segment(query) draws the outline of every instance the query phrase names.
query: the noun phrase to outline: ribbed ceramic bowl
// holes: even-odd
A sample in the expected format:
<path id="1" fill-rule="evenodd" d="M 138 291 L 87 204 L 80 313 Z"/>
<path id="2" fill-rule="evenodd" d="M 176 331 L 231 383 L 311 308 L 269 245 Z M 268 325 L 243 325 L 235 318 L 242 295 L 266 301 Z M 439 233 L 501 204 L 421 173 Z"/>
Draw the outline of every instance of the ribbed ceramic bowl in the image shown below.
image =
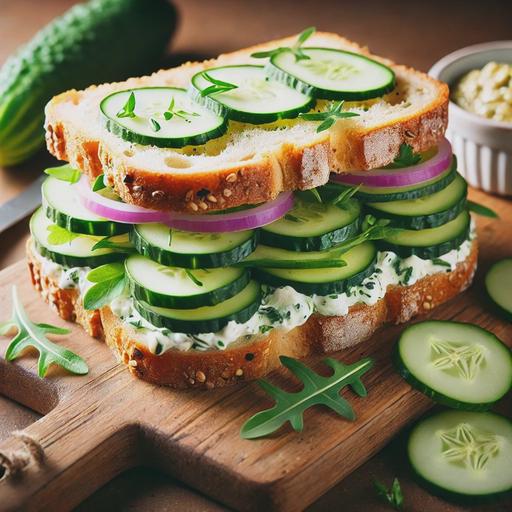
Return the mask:
<path id="1" fill-rule="evenodd" d="M 471 185 L 489 192 L 502 195 L 512 195 L 512 123 L 490 120 L 467 111 L 450 101 L 449 108 L 449 122 L 446 136 L 451 142 L 459 164 L 459 171 Z M 481 68 L 490 61 L 512 63 L 512 41 L 499 41 L 470 46 L 456 51 L 444 57 L 431 68 L 430 75 L 447 83 L 451 87 L 468 71 Z"/>

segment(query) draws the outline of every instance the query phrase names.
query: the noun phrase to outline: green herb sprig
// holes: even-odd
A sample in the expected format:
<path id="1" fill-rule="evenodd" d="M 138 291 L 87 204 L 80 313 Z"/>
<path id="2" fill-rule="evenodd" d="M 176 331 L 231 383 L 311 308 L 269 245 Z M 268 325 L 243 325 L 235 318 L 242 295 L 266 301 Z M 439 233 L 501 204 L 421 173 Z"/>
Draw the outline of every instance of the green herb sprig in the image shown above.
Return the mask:
<path id="1" fill-rule="evenodd" d="M 98 241 L 92 248 L 92 252 L 101 249 L 114 249 L 121 252 L 128 253 L 135 253 L 136 251 L 131 242 L 120 243 L 112 240 L 112 238 L 119 235 L 113 235 L 111 236 L 107 236 Z"/>
<path id="2" fill-rule="evenodd" d="M 171 120 L 174 116 L 179 117 L 183 119 L 188 122 L 191 121 L 187 118 L 192 116 L 195 117 L 199 116 L 199 114 L 195 112 L 192 112 L 181 109 L 177 110 L 174 97 L 172 97 L 167 111 L 163 115 L 166 120 Z"/>
<path id="3" fill-rule="evenodd" d="M 469 210 L 479 215 L 490 218 L 499 218 L 499 215 L 495 211 L 488 207 L 473 201 L 467 200 L 467 206 Z"/>
<path id="4" fill-rule="evenodd" d="M 412 166 L 417 164 L 421 161 L 422 157 L 420 154 L 414 153 L 413 148 L 408 144 L 404 143 L 399 147 L 399 152 L 392 163 L 387 166 L 387 168 L 394 169 L 398 168 L 402 168 Z"/>
<path id="5" fill-rule="evenodd" d="M 279 47 L 272 50 L 257 52 L 251 54 L 251 57 L 259 59 L 260 58 L 269 58 L 281 53 L 286 52 L 291 52 L 295 56 L 295 60 L 297 61 L 310 59 L 310 57 L 303 52 L 301 46 L 316 32 L 316 28 L 312 26 L 307 28 L 300 33 L 295 44 L 291 47 Z"/>
<path id="6" fill-rule="evenodd" d="M 47 239 L 48 243 L 54 245 L 63 245 L 67 243 L 70 243 L 76 238 L 80 235 L 67 230 L 64 228 L 55 224 L 52 224 L 47 227 L 48 234 Z"/>
<path id="7" fill-rule="evenodd" d="M 92 270 L 87 274 L 87 279 L 94 284 L 89 288 L 84 296 L 84 308 L 87 310 L 94 310 L 109 304 L 124 292 L 126 285 L 125 267 L 123 263 L 108 263 Z"/>
<path id="8" fill-rule="evenodd" d="M 300 113 L 299 117 L 307 121 L 322 121 L 317 128 L 316 132 L 318 133 L 327 130 L 339 119 L 359 116 L 359 113 L 342 111 L 344 100 L 331 104 L 329 110 L 322 112 Z"/>
<path id="9" fill-rule="evenodd" d="M 71 351 L 52 342 L 47 338 L 45 334 L 54 334 L 61 335 L 70 333 L 69 329 L 62 328 L 49 324 L 43 323 L 35 324 L 30 320 L 19 299 L 17 289 L 14 285 L 12 291 L 12 301 L 13 309 L 11 321 L 0 322 L 0 335 L 7 335 L 12 329 L 17 329 L 17 333 L 8 346 L 5 355 L 6 361 L 12 361 L 21 355 L 27 348 L 32 347 L 39 351 L 38 368 L 38 375 L 44 378 L 50 365 L 55 364 L 62 367 L 72 373 L 82 375 L 88 373 L 88 366 L 82 358 Z"/>
<path id="10" fill-rule="evenodd" d="M 339 206 L 351 199 L 360 189 L 362 187 L 362 183 L 357 186 L 344 188 L 340 193 L 331 200 L 331 204 Z"/>
<path id="11" fill-rule="evenodd" d="M 134 111 L 136 105 L 136 101 L 135 96 L 133 91 L 132 91 L 128 99 L 122 109 L 116 114 L 118 118 L 123 118 L 127 117 L 131 118 L 136 117 L 136 115 Z"/>
<path id="12" fill-rule="evenodd" d="M 204 286 L 203 285 L 203 283 L 194 275 L 190 269 L 185 269 L 185 272 L 188 278 L 195 284 L 200 287 Z"/>
<path id="13" fill-rule="evenodd" d="M 48 175 L 56 178 L 60 180 L 65 181 L 71 184 L 75 183 L 79 181 L 81 177 L 81 173 L 79 170 L 75 169 L 68 164 L 66 164 L 61 166 L 49 168 L 43 172 Z"/>
<path id="14" fill-rule="evenodd" d="M 209 82 L 213 84 L 200 92 L 201 96 L 203 97 L 211 95 L 211 94 L 228 92 L 229 91 L 238 88 L 238 86 L 234 84 L 217 79 L 213 77 L 205 71 L 202 73 L 202 77 Z"/>
<path id="15" fill-rule="evenodd" d="M 159 122 L 155 119 L 152 116 L 150 119 L 151 126 L 153 131 L 157 132 L 161 130 L 161 126 Z"/>
<path id="16" fill-rule="evenodd" d="M 388 490 L 385 485 L 378 481 L 374 479 L 374 486 L 376 490 L 378 495 L 384 503 L 388 504 L 395 510 L 399 512 L 403 511 L 403 504 L 404 500 L 403 495 L 400 484 L 398 478 L 394 478 L 391 488 Z"/>
<path id="17" fill-rule="evenodd" d="M 240 433 L 241 437 L 247 439 L 253 439 L 266 436 L 278 430 L 287 420 L 295 431 L 303 431 L 303 414 L 305 410 L 315 405 L 325 405 L 340 415 L 350 420 L 355 420 L 355 413 L 347 400 L 340 396 L 340 391 L 348 385 L 359 396 L 363 397 L 368 394 L 361 380 L 362 375 L 372 367 L 373 363 L 371 358 L 362 359 L 354 364 L 346 365 L 332 358 L 327 358 L 322 361 L 334 371 L 330 376 L 325 377 L 318 374 L 298 360 L 281 355 L 280 361 L 287 368 L 303 383 L 303 387 L 299 392 L 289 393 L 271 384 L 265 380 L 259 380 L 258 384 L 275 400 L 275 405 L 271 408 L 260 412 L 251 417 L 242 427 Z"/>

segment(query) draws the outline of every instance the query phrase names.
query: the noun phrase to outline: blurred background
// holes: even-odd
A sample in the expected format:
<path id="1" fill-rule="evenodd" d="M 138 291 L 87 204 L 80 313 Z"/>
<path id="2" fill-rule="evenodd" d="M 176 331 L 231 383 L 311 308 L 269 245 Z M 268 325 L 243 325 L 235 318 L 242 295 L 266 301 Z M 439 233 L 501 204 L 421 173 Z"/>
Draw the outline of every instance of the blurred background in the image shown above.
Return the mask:
<path id="1" fill-rule="evenodd" d="M 373 0 L 344 1 L 326 0 L 173 0 L 179 12 L 179 24 L 161 67 L 176 65 L 187 60 L 202 59 L 271 39 L 299 32 L 312 24 L 319 30 L 334 31 L 368 47 L 375 53 L 425 71 L 442 56 L 456 49 L 474 43 L 512 38 L 512 2 L 503 0 L 469 1 L 431 0 L 427 2 L 396 0 L 381 1 Z M 412 512 L 460 512 L 467 509 L 448 504 L 429 495 L 416 486 L 408 477 L 401 451 L 401 440 L 397 439 L 383 451 L 318 501 L 310 510 L 385 511 L 387 507 L 379 503 L 372 489 L 372 478 L 376 477 L 389 485 L 394 476 L 399 476 L 406 498 L 406 510 Z M 78 508 L 82 511 L 122 510 L 143 511 L 217 511 L 225 509 L 153 470 L 138 469 L 120 476 L 95 494 Z M 71 0 L 0 0 L 0 65 L 21 44 L 27 41 L 41 27 L 75 3 Z M 27 162 L 17 167 L 0 170 L 0 205 L 25 189 L 52 159 L 43 150 Z M 38 418 L 36 414 L 0 396 L 0 439 L 6 438 L 13 429 L 21 429 Z M 25 219 L 1 235 L 0 269 L 22 258 L 24 242 L 29 232 Z M 495 504 L 477 509 L 496 512 L 510 510 L 506 505 Z"/>

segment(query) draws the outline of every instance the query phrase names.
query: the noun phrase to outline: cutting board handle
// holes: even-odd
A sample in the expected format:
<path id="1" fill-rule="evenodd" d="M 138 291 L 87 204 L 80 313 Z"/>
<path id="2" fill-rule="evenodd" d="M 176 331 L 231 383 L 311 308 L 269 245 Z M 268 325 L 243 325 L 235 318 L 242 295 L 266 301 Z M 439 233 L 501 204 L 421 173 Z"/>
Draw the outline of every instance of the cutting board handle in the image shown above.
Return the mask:
<path id="1" fill-rule="evenodd" d="M 17 474 L 1 471 L 4 475 L 0 480 L 0 502 L 2 511 L 69 511 L 94 491 L 125 470 L 139 463 L 139 426 L 115 421 L 115 412 L 97 403 L 83 403 L 91 400 L 87 398 L 68 405 L 59 405 L 47 415 L 28 427 L 21 433 L 16 433 L 0 445 L 0 452 L 10 460 L 3 460 L 4 468 L 14 461 Z"/>

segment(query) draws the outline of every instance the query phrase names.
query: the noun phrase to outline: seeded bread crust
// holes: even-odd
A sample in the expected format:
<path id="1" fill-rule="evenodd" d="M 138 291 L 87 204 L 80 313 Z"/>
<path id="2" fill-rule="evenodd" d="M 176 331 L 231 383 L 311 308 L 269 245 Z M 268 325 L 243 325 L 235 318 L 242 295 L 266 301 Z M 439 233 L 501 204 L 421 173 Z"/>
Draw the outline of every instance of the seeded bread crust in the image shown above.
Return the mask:
<path id="1" fill-rule="evenodd" d="M 92 336 L 105 340 L 118 359 L 127 365 L 132 374 L 147 381 L 176 388 L 196 388 L 211 389 L 261 377 L 280 366 L 279 355 L 301 358 L 311 354 L 337 351 L 365 341 L 386 323 L 404 323 L 419 314 L 425 313 L 456 296 L 471 284 L 477 264 L 478 247 L 475 239 L 469 256 L 451 272 L 441 272 L 424 278 L 409 286 L 389 286 L 384 298 L 371 306 L 358 304 L 351 307 L 347 315 L 331 317 L 312 315 L 306 323 L 287 332 L 277 329 L 253 341 L 235 343 L 225 350 L 195 351 L 169 350 L 160 355 L 152 354 L 146 346 L 137 340 L 136 330 L 125 324 L 107 307 L 91 312 L 85 311 L 76 290 L 62 290 L 52 280 L 42 276 L 40 263 L 34 255 L 31 242 L 27 246 L 29 268 L 34 286 L 64 319 L 78 322 Z"/>
<path id="2" fill-rule="evenodd" d="M 315 123 L 293 121 L 291 130 L 265 132 L 254 126 L 231 123 L 230 132 L 218 141 L 211 141 L 203 148 L 207 155 L 203 158 L 180 150 L 158 149 L 127 143 L 107 132 L 99 120 L 98 104 L 104 96 L 116 90 L 153 85 L 186 86 L 192 75 L 208 67 L 239 63 L 262 63 L 250 57 L 253 52 L 293 44 L 297 36 L 262 44 L 200 63 L 189 63 L 145 77 L 133 78 L 125 82 L 90 87 L 84 91 L 71 90 L 54 97 L 46 107 L 46 140 L 49 151 L 59 159 L 69 161 L 92 178 L 102 173 L 124 201 L 148 208 L 198 213 L 272 200 L 282 191 L 312 188 L 327 183 L 330 173 L 373 169 L 390 163 L 397 154 L 401 143 L 408 143 L 417 151 L 425 151 L 439 142 L 446 130 L 448 109 L 448 87 L 423 73 L 370 54 L 367 49 L 335 34 L 318 32 L 308 41 L 308 45 L 338 48 L 365 54 L 392 67 L 397 77 L 397 88 L 380 100 L 346 104 L 346 108 L 367 107 L 367 112 L 360 110 L 360 116 L 340 121 L 328 131 L 317 134 Z"/>

